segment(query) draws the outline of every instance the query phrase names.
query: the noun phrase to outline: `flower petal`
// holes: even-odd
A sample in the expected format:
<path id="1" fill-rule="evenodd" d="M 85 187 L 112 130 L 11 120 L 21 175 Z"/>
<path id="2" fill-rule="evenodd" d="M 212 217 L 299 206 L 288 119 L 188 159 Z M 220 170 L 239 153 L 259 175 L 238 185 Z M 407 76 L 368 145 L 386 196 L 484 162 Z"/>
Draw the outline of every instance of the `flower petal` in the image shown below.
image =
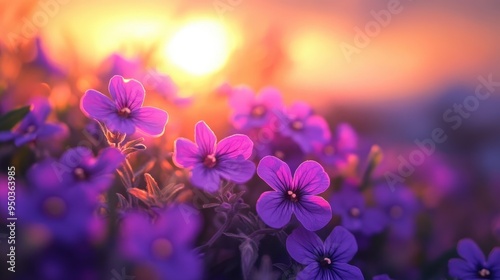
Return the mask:
<path id="1" fill-rule="evenodd" d="M 192 171 L 192 175 L 191 179 L 191 183 L 197 187 L 209 192 L 216 192 L 219 188 L 220 180 L 220 176 L 216 169 L 211 169 L 207 168 L 202 164 L 196 164 Z"/>
<path id="2" fill-rule="evenodd" d="M 120 109 L 126 107 L 133 111 L 141 107 L 143 103 L 145 96 L 145 92 L 144 88 L 140 82 L 134 79 L 124 79 L 122 76 L 116 75 L 110 79 L 108 89 L 116 104 Z"/>
<path id="3" fill-rule="evenodd" d="M 365 280 L 361 271 L 358 267 L 345 263 L 335 263 L 333 264 L 333 268 L 331 271 L 330 269 L 331 277 L 330 279 L 336 279 L 341 280 L 345 279 L 356 280 Z"/>
<path id="4" fill-rule="evenodd" d="M 455 277 L 459 279 L 476 279 L 477 277 L 476 273 L 477 275 L 476 267 L 472 264 L 462 259 L 454 258 L 455 259 L 450 259 L 448 263 L 448 271 L 450 275 L 450 276 Z"/>
<path id="5" fill-rule="evenodd" d="M 43 123 L 46 119 L 50 113 L 51 109 L 50 105 L 47 99 L 45 98 L 35 98 L 31 100 L 32 111 L 31 109 L 30 113 L 35 119 L 36 124 L 37 123 Z"/>
<path id="6" fill-rule="evenodd" d="M 246 86 L 240 86 L 235 88 L 231 94 L 229 98 L 229 104 L 233 109 L 233 110 L 239 114 L 246 114 L 250 113 L 250 111 L 255 100 L 255 96 L 253 90 Z"/>
<path id="7" fill-rule="evenodd" d="M 112 115 L 116 114 L 116 107 L 110 99 L 101 93 L 97 91 L 93 90 L 87 90 L 81 99 L 80 106 L 81 110 L 89 117 L 99 120 L 103 121 L 107 119 Z"/>
<path id="8" fill-rule="evenodd" d="M 475 242 L 471 239 L 466 238 L 468 239 L 464 239 L 460 240 L 457 246 L 457 250 L 459 255 L 464 259 L 470 263 L 475 264 L 483 264 L 485 261 L 485 256 L 484 254 Z"/>
<path id="9" fill-rule="evenodd" d="M 295 210 L 295 214 L 297 218 L 302 224 L 306 229 L 313 231 L 318 230 L 322 228 L 328 224 L 332 217 L 332 212 L 330 204 L 323 198 L 318 196 L 309 195 L 305 195 L 300 197 L 299 201 Z"/>
<path id="10" fill-rule="evenodd" d="M 125 157 L 118 149 L 109 147 L 111 148 L 106 148 L 101 151 L 94 166 L 92 167 L 92 171 L 96 173 L 93 174 L 112 174 L 121 164 L 125 159 Z"/>
<path id="11" fill-rule="evenodd" d="M 257 173 L 261 179 L 265 181 L 270 187 L 277 191 L 284 192 L 292 188 L 292 178 L 290 169 L 287 164 L 276 157 L 272 156 L 265 156 L 259 163 L 257 169 Z"/>
<path id="12" fill-rule="evenodd" d="M 215 151 L 215 147 L 217 139 L 214 133 L 208 126 L 204 121 L 201 121 L 196 124 L 195 129 L 195 141 L 198 146 L 200 150 L 201 155 L 204 156 L 214 154 Z"/>
<path id="13" fill-rule="evenodd" d="M 352 259 L 357 252 L 358 248 L 355 237 L 348 230 L 341 226 L 336 226 L 325 240 L 324 245 L 325 251 L 330 253 L 332 258 L 332 262 L 334 263 L 338 262 L 342 263 L 346 263 Z"/>
<path id="14" fill-rule="evenodd" d="M 311 141 L 322 143 L 327 143 L 331 138 L 331 132 L 327 122 L 322 116 L 314 115 L 307 118 L 305 122 L 305 127 L 303 132 L 305 137 Z"/>
<path id="15" fill-rule="evenodd" d="M 319 264 L 318 262 L 313 262 L 308 265 L 301 271 L 297 274 L 297 276 L 296 280 L 300 280 L 323 279 L 329 280 L 331 279 L 319 277 L 322 273 L 320 269 Z"/>
<path id="16" fill-rule="evenodd" d="M 258 96 L 257 95 L 257 100 L 263 104 L 269 109 L 280 109 L 283 107 L 283 103 L 281 94 L 278 89 L 271 87 L 266 87 L 262 89 L 261 89 Z"/>
<path id="17" fill-rule="evenodd" d="M 151 107 L 143 107 L 133 111 L 133 120 L 138 129 L 145 134 L 152 136 L 159 136 L 163 134 L 165 129 L 165 126 L 168 120 L 168 114 L 163 110 L 157 108 Z"/>
<path id="18" fill-rule="evenodd" d="M 6 142 L 11 140 L 15 138 L 15 134 L 10 131 L 0 131 L 0 141 L 2 142 Z"/>
<path id="19" fill-rule="evenodd" d="M 309 265 L 309 264 L 317 261 L 318 257 L 321 257 L 323 248 L 323 243 L 319 237 L 313 232 L 309 231 L 302 227 L 299 227 L 291 233 L 288 237 L 286 241 L 286 247 L 288 252 L 293 259 L 300 263 L 304 265 Z"/>
<path id="20" fill-rule="evenodd" d="M 179 167 L 186 168 L 193 167 L 195 164 L 200 162 L 200 156 L 198 153 L 198 148 L 195 143 L 185 138 L 179 138 L 175 140 L 174 145 L 173 162 Z"/>
<path id="21" fill-rule="evenodd" d="M 119 114 L 111 114 L 108 119 L 104 120 L 104 122 L 107 127 L 110 131 L 124 133 L 128 135 L 133 134 L 136 130 L 136 125 L 133 120 L 134 119 L 128 118 L 123 118 L 119 116 L 117 115 Z"/>
<path id="22" fill-rule="evenodd" d="M 25 144 L 35 140 L 37 136 L 36 133 L 31 133 L 27 134 L 21 135 L 15 138 L 14 142 L 17 147 L 21 146 Z"/>
<path id="23" fill-rule="evenodd" d="M 39 127 L 37 134 L 39 138 L 52 137 L 62 136 L 67 135 L 68 129 L 66 125 L 61 123 L 56 124 L 52 123 L 48 124 L 45 124 Z"/>
<path id="24" fill-rule="evenodd" d="M 241 134 L 236 134 L 225 138 L 220 141 L 217 145 L 216 151 L 216 155 L 220 158 L 225 159 L 233 159 L 241 156 L 242 158 L 247 159 L 251 156 L 253 149 L 253 143 L 248 136 Z"/>
<path id="25" fill-rule="evenodd" d="M 83 165 L 90 160 L 94 160 L 93 159 L 94 156 L 92 151 L 89 148 L 83 146 L 77 147 L 68 150 L 62 155 L 59 162 L 66 167 L 70 169 Z"/>
<path id="26" fill-rule="evenodd" d="M 349 124 L 345 123 L 342 123 L 337 126 L 336 132 L 337 140 L 336 139 L 337 149 L 341 152 L 353 152 L 357 147 L 357 141 L 358 143 L 357 135 L 355 131 Z"/>
<path id="27" fill-rule="evenodd" d="M 57 189 L 61 187 L 69 187 L 66 185 L 60 186 L 63 181 L 63 176 L 65 172 L 68 172 L 68 169 L 64 166 L 60 167 L 60 163 L 55 160 L 51 158 L 36 163 L 28 170 L 28 174 L 27 178 L 31 185 L 36 186 L 37 189 Z"/>
<path id="28" fill-rule="evenodd" d="M 494 275 L 500 275 L 500 247 L 495 247 L 490 253 L 488 259 L 488 266 Z"/>
<path id="29" fill-rule="evenodd" d="M 251 179 L 255 172 L 255 164 L 248 160 L 224 160 L 217 165 L 216 168 L 219 172 L 220 176 L 228 180 L 238 183 L 244 183 Z"/>
<path id="30" fill-rule="evenodd" d="M 320 164 L 314 161 L 309 160 L 304 162 L 299 166 L 295 172 L 293 181 L 294 181 L 293 185 L 296 190 L 300 190 L 307 194 L 314 195 L 322 193 L 329 187 L 330 183 L 330 179 L 328 175 Z"/>
<path id="31" fill-rule="evenodd" d="M 287 115 L 292 119 L 304 119 L 311 115 L 312 113 L 311 107 L 307 103 L 303 102 L 295 102 L 287 108 Z"/>
<path id="32" fill-rule="evenodd" d="M 258 214 L 267 225 L 274 228 L 280 228 L 286 225 L 290 221 L 293 210 L 292 205 L 285 200 L 282 193 L 277 192 L 273 191 L 268 191 L 261 194 L 256 204 L 256 210 Z"/>

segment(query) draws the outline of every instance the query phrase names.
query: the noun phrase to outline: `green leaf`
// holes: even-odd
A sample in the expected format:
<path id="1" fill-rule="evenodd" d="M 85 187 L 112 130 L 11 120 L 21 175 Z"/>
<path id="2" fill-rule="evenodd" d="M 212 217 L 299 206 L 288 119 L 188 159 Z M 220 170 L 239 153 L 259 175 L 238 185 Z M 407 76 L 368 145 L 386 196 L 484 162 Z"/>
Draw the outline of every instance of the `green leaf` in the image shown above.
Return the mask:
<path id="1" fill-rule="evenodd" d="M 30 110 L 30 106 L 26 106 L 18 109 L 13 110 L 7 113 L 0 117 L 0 131 L 10 130 L 11 129 L 28 114 Z"/>

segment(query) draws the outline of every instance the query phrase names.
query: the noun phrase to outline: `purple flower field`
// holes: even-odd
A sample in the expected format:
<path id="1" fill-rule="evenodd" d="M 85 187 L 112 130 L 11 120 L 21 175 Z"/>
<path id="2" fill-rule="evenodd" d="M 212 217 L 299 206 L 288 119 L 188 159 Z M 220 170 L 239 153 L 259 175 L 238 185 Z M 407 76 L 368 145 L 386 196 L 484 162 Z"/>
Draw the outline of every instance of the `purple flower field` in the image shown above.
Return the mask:
<path id="1" fill-rule="evenodd" d="M 442 78 L 439 87 L 428 88 L 430 95 L 413 96 L 394 93 L 424 91 L 407 80 L 405 86 L 386 89 L 395 96 L 367 98 L 369 91 L 357 99 L 332 98 L 335 90 L 342 96 L 359 91 L 370 82 L 375 93 L 384 91 L 376 84 L 385 71 L 372 68 L 361 70 L 359 76 L 371 76 L 351 83 L 346 73 L 344 84 L 338 82 L 334 91 L 316 78 L 329 66 L 318 57 L 323 40 L 313 36 L 297 41 L 288 38 L 295 28 L 268 28 L 261 40 L 252 41 L 255 47 L 215 48 L 215 52 L 203 56 L 222 25 L 230 29 L 231 16 L 222 24 L 205 21 L 185 27 L 187 33 L 201 29 L 195 37 L 205 41 L 184 44 L 185 35 L 173 36 L 166 50 L 168 58 L 181 68 L 162 67 L 153 43 L 148 50 L 136 46 L 132 56 L 127 48 L 95 49 L 96 58 L 86 58 L 68 43 L 74 52 L 51 49 L 51 37 L 43 32 L 12 45 L 11 37 L 0 41 L 0 224 L 0 279 L 41 280 L 355 280 L 359 279 L 388 280 L 500 280 L 500 82 L 495 70 L 466 74 L 474 78 L 453 81 Z M 284 51 L 287 43 L 298 45 L 311 60 L 296 77 L 283 70 L 299 60 L 293 53 Z M 215 2 L 216 11 L 245 8 L 246 4 Z M 210 59 L 220 52 L 227 54 L 220 65 Z M 414 77 L 418 81 L 431 80 L 431 64 L 426 75 Z M 99 24 L 95 22 L 86 34 L 99 33 Z M 239 35 L 253 38 L 251 25 Z M 192 64 L 182 64 L 184 51 L 190 55 Z M 288 10 L 298 20 L 302 14 L 299 8 Z M 102 45 L 111 47 L 114 36 Z M 57 9 L 70 8 L 73 3 L 66 3 Z M 371 49 L 357 47 L 369 56 Z M 196 52 L 188 52 L 193 45 L 199 45 Z M 127 25 L 131 35 L 135 29 Z"/>

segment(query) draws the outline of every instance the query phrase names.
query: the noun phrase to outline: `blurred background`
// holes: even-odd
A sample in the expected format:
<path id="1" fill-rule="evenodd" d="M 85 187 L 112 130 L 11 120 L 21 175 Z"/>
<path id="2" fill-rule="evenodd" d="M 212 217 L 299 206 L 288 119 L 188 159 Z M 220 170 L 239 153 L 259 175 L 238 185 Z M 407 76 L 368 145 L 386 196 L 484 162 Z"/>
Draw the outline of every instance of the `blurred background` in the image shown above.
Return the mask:
<path id="1" fill-rule="evenodd" d="M 190 1 L 76 0 L 0 1 L 0 70 L 1 114 L 25 104 L 34 96 L 46 96 L 56 111 L 70 116 L 81 112 L 68 112 L 68 108 L 76 108 L 85 90 L 96 87 L 106 93 L 106 77 L 119 73 L 147 84 L 148 74 L 129 71 L 134 66 L 170 76 L 173 82 L 166 94 L 175 93 L 177 100 L 187 100 L 188 105 L 179 106 L 170 99 L 148 96 L 145 102 L 167 110 L 172 116 L 168 125 L 176 135 L 191 137 L 193 124 L 203 118 L 219 134 L 229 131 L 229 110 L 225 96 L 232 86 L 245 84 L 257 91 L 264 86 L 273 86 L 281 91 L 287 104 L 297 100 L 306 101 L 334 127 L 341 122 L 348 122 L 357 130 L 366 152 L 372 144 L 380 145 L 385 154 L 379 176 L 384 176 L 383 170 L 397 170 L 401 163 L 400 156 L 407 159 L 417 147 L 414 141 L 430 138 L 434 128 L 442 128 L 448 139 L 404 180 L 421 196 L 433 220 L 425 219 L 419 221 L 432 229 L 421 233 L 421 238 L 426 241 L 428 259 L 437 259 L 454 247 L 458 238 L 473 237 L 485 251 L 500 243 L 500 209 L 497 202 L 500 192 L 500 46 L 500 2 L 492 0 L 464 1 L 433 1 L 403 0 L 399 1 L 257 0 L 194 0 Z M 478 88 L 491 94 L 464 116 L 453 109 L 475 94 Z M 85 126 L 82 117 L 62 120 L 77 130 Z M 455 130 L 444 116 L 451 109 L 449 117 L 460 116 L 461 123 Z M 166 146 L 171 149 L 174 136 L 169 134 Z M 406 262 L 394 256 L 393 265 Z M 400 254 L 418 259 L 423 257 L 409 253 Z M 405 250 L 415 250 L 413 242 Z M 484 80 L 490 80 L 490 87 L 485 86 Z"/>

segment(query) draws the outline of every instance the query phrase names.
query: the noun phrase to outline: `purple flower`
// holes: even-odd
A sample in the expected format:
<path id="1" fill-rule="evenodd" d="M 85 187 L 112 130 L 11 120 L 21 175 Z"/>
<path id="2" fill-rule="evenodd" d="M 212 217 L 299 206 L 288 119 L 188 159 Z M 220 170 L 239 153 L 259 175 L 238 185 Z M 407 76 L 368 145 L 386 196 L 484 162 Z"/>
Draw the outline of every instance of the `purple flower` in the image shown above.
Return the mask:
<path id="1" fill-rule="evenodd" d="M 418 202 L 413 192 L 404 186 L 397 186 L 391 189 L 386 185 L 379 185 L 374 188 L 375 198 L 379 206 L 386 215 L 393 233 L 397 236 L 404 239 L 409 238 L 413 235 L 415 224 L 415 216 L 418 209 Z"/>
<path id="2" fill-rule="evenodd" d="M 500 247 L 496 247 L 491 251 L 487 260 L 486 259 L 484 254 L 474 241 L 470 239 L 463 239 L 459 241 L 457 248 L 458 253 L 462 259 L 456 258 L 450 260 L 448 264 L 449 272 L 451 276 L 461 280 L 470 280 L 489 279 L 496 280 L 500 279 Z"/>
<path id="3" fill-rule="evenodd" d="M 279 134 L 275 134 L 267 138 L 256 136 L 255 149 L 258 157 L 262 158 L 268 155 L 272 155 L 277 157 L 282 160 L 288 164 L 291 170 L 295 170 L 305 159 L 305 155 L 300 148 L 297 143 L 290 138 L 283 136 Z"/>
<path id="4" fill-rule="evenodd" d="M 275 191 L 268 191 L 263 193 L 259 198 L 256 205 L 257 212 L 264 222 L 271 227 L 278 228 L 285 226 L 290 220 L 293 213 L 304 227 L 309 230 L 317 230 L 322 228 L 332 219 L 332 212 L 330 204 L 323 198 L 317 195 L 325 191 L 329 186 L 330 180 L 327 174 L 321 165 L 314 161 L 306 161 L 299 165 L 292 179 L 291 172 L 288 165 L 284 162 L 273 156 L 266 156 L 260 162 L 257 169 L 258 175 Z"/>
<path id="5" fill-rule="evenodd" d="M 249 87 L 239 87 L 234 89 L 230 97 L 229 102 L 233 110 L 231 118 L 233 125 L 238 129 L 260 128 L 270 123 L 271 119 L 275 116 L 275 111 L 281 111 L 283 106 L 281 95 L 276 89 L 268 87 L 261 90 L 257 97 Z"/>
<path id="6" fill-rule="evenodd" d="M 356 151 L 358 141 L 356 133 L 350 125 L 346 123 L 342 123 L 337 126 L 335 137 L 331 139 L 328 143 L 316 145 L 316 152 L 323 163 L 328 164 L 341 164 L 346 162 L 348 156 Z"/>
<path id="7" fill-rule="evenodd" d="M 171 101 L 177 105 L 188 105 L 192 101 L 190 97 L 185 98 L 178 96 L 178 87 L 173 81 L 170 76 L 161 73 L 156 70 L 144 68 L 144 62 L 139 58 L 126 58 L 119 54 L 112 54 L 104 63 L 104 75 L 100 75 L 105 79 L 112 77 L 108 73 L 113 73 L 121 76 L 134 78 L 142 83 L 147 91 L 154 91 L 169 101 Z"/>
<path id="8" fill-rule="evenodd" d="M 121 76 L 113 76 L 109 83 L 109 91 L 112 97 L 112 100 L 103 94 L 95 90 L 88 90 L 82 98 L 80 106 L 82 111 L 88 116 L 97 120 L 104 122 L 110 131 L 117 131 L 122 133 L 131 134 L 138 130 L 146 135 L 155 136 L 162 135 L 169 116 L 165 111 L 152 107 L 142 107 L 145 96 L 145 91 L 141 83 L 133 79 L 125 79 Z"/>
<path id="9" fill-rule="evenodd" d="M 311 152 L 315 144 L 326 143 L 331 137 L 331 133 L 327 123 L 324 118 L 318 115 L 314 115 L 309 105 L 302 102 L 296 102 L 290 106 L 280 118 L 283 123 L 281 129 L 281 133 L 285 136 L 291 137 L 301 148 L 306 153 Z"/>
<path id="10" fill-rule="evenodd" d="M 158 214 L 158 216 L 153 223 L 146 214 L 133 212 L 128 212 L 122 223 L 121 232 L 121 249 L 125 257 L 133 261 L 151 266 L 159 279 L 166 279 L 189 280 L 200 279 L 202 274 L 202 262 L 192 250 L 193 241 L 198 233 L 200 226 L 200 221 L 191 216 L 192 210 L 185 205 L 176 205 L 163 209 Z"/>
<path id="11" fill-rule="evenodd" d="M 349 279 L 353 280 L 360 279 L 364 279 L 360 269 L 347 263 L 351 260 L 356 253 L 358 248 L 354 236 L 347 230 L 340 226 L 336 226 L 324 242 L 314 233 L 301 228 L 295 229 L 286 240 L 286 248 L 291 257 L 298 262 L 306 266 L 297 276 L 297 280 L 336 280 Z"/>
<path id="12" fill-rule="evenodd" d="M 366 235 L 372 235 L 381 232 L 387 224 L 387 219 L 384 214 L 379 208 L 367 207 L 366 204 L 365 199 L 362 194 L 351 186 L 345 186 L 338 192 L 333 195 L 331 201 L 332 209 L 333 213 L 341 216 L 342 222 L 342 226 L 353 232 L 360 232 Z"/>
<path id="13" fill-rule="evenodd" d="M 205 122 L 201 121 L 195 125 L 195 143 L 185 138 L 178 138 L 174 144 L 174 152 L 173 159 L 176 165 L 182 168 L 190 168 L 192 173 L 191 180 L 192 184 L 200 188 L 210 192 L 216 191 L 219 187 L 220 182 L 222 178 L 238 183 L 243 183 L 249 180 L 253 175 L 255 171 L 255 167 L 254 163 L 247 159 L 252 155 L 253 143 L 248 136 L 240 134 L 232 135 L 223 139 L 217 143 L 217 139 L 213 131 L 209 128 Z"/>
<path id="14" fill-rule="evenodd" d="M 49 103 L 46 99 L 38 98 L 32 101 L 31 106 L 31 110 L 17 126 L 10 131 L 0 131 L 0 141 L 9 141 L 14 140 L 15 146 L 21 146 L 29 142 L 61 136 L 67 133 L 67 127 L 63 124 L 46 123 L 46 120 L 51 110 Z"/>
<path id="15" fill-rule="evenodd" d="M 117 149 L 113 148 L 107 148 L 102 150 L 97 157 L 94 157 L 92 151 L 85 147 L 78 147 L 66 151 L 61 157 L 59 161 L 49 160 L 36 164 L 30 169 L 28 177 L 38 188 L 56 188 L 60 186 L 65 188 L 76 187 L 95 194 L 106 190 L 112 182 L 114 177 L 114 172 L 125 159 L 124 155 Z"/>
<path id="16" fill-rule="evenodd" d="M 96 201 L 91 199 L 81 188 L 65 188 L 61 187 L 49 189 L 36 189 L 34 192 L 25 194 L 19 197 L 19 215 L 21 223 L 25 230 L 30 232 L 30 236 L 35 236 L 40 239 L 56 239 L 65 242 L 79 242 L 88 238 L 91 234 L 90 224 L 93 223 Z"/>

